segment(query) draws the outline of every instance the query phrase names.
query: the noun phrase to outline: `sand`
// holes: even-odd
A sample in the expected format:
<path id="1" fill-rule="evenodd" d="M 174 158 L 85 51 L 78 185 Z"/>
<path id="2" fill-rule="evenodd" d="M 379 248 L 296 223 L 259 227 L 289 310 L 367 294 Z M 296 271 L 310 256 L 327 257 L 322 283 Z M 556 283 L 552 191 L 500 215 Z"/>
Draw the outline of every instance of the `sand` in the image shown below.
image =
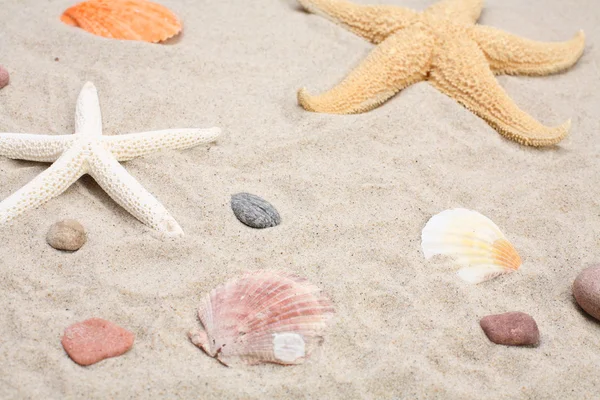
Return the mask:
<path id="1" fill-rule="evenodd" d="M 572 299 L 571 285 L 580 270 L 600 261 L 600 57 L 600 11 L 595 0 L 489 0 L 480 22 L 535 40 L 564 40 L 583 28 L 587 35 L 586 54 L 570 72 L 545 78 L 499 77 L 499 81 L 519 105 L 548 126 L 573 118 L 572 134 L 556 148 L 530 149 L 504 139 L 487 124 L 426 83 L 416 84 L 373 112 L 348 117 L 308 113 L 297 106 L 295 91 L 304 85 L 314 94 L 329 88 L 355 66 L 373 46 L 321 17 L 303 13 L 293 0 L 229 1 L 161 0 L 184 19 L 184 34 L 165 46 L 101 39 L 60 23 L 58 15 L 74 1 L 1 0 L 0 62 L 11 72 L 11 84 L 0 92 L 0 132 L 73 133 L 75 100 L 84 82 L 91 79 L 99 90 L 106 135 L 180 127 L 222 127 L 223 134 L 216 144 L 183 151 L 165 151 L 123 165 L 171 211 L 187 234 L 182 239 L 164 242 L 110 199 L 90 177 L 83 178 L 57 198 L 25 214 L 0 231 L 0 399 L 120 398 L 244 399 L 289 398 L 591 399 L 600 391 L 600 324 L 585 316 Z M 262 268 L 292 271 L 321 286 L 336 304 L 337 316 L 322 348 L 305 365 L 226 368 L 191 344 L 185 334 L 197 325 L 195 308 L 202 295 L 240 272 Z M 475 209 L 497 222 L 525 260 L 521 271 L 474 287 L 459 280 L 449 259 L 425 261 L 420 250 L 420 230 L 431 216 L 452 206 Z M 107 319 L 136 333 L 136 343 L 129 353 L 83 369 L 69 359 L 59 341 L 66 326 L 93 317 Z M 491 344 L 478 325 L 481 317 L 509 311 L 526 311 L 538 321 L 542 340 L 538 348 L 512 348 Z M 230 195 L 243 191 L 258 194 L 278 208 L 283 223 L 274 229 L 254 230 L 239 223 L 229 207 Z M 77 218 L 89 231 L 89 240 L 79 252 L 68 254 L 51 249 L 44 240 L 50 225 L 63 218 Z M 45 164 L 0 159 L 0 198 L 5 198 L 45 169 Z M 431 0 L 371 0 L 423 9 Z"/>

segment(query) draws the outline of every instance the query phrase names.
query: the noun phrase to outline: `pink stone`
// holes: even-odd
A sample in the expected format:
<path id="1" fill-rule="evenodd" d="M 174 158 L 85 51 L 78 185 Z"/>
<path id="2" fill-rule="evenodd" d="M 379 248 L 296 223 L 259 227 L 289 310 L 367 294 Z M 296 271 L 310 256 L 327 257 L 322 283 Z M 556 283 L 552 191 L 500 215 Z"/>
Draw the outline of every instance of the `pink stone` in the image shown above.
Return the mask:
<path id="1" fill-rule="evenodd" d="M 7 70 L 1 65 L 0 66 L 0 89 L 1 89 L 8 85 L 9 81 L 9 74 Z"/>
<path id="2" fill-rule="evenodd" d="M 480 324 L 486 335 L 492 342 L 499 344 L 516 346 L 525 345 L 537 345 L 539 342 L 539 331 L 535 320 L 528 314 L 521 312 L 509 312 L 503 314 L 487 316 L 481 319 Z"/>
<path id="3" fill-rule="evenodd" d="M 98 362 L 107 358 L 114 357 L 121 355 L 128 351 L 133 345 L 135 337 L 133 333 L 108 321 L 98 318 L 94 318 L 74 324 L 65 329 L 61 342 L 66 352 L 74 362 L 83 366 L 87 366 Z"/>
<path id="4" fill-rule="evenodd" d="M 580 307 L 593 317 L 600 320 L 600 265 L 596 265 L 583 270 L 577 277 L 573 285 L 573 293 L 576 300 Z"/>

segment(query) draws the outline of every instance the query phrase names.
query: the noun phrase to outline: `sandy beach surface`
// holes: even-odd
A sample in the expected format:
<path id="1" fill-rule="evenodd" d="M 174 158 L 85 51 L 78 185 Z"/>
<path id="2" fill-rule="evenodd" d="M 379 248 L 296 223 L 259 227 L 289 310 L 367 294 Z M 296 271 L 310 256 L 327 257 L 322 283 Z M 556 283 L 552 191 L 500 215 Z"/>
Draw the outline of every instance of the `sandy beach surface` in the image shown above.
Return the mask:
<path id="1" fill-rule="evenodd" d="M 339 116 L 306 112 L 296 104 L 296 90 L 303 87 L 316 94 L 333 86 L 366 56 L 373 45 L 322 18 L 302 12 L 294 0 L 160 0 L 183 18 L 184 34 L 165 45 L 106 40 L 61 23 L 59 17 L 73 0 L 0 0 L 0 63 L 11 72 L 11 84 L 0 91 L 0 132 L 66 134 L 73 133 L 75 101 L 84 81 L 93 81 L 99 90 L 105 135 L 182 127 L 221 127 L 224 133 L 216 143 L 182 151 L 166 151 L 124 163 L 125 168 L 165 205 L 187 233 L 182 239 L 163 241 L 114 202 L 90 177 L 82 178 L 62 195 L 0 229 L 0 399 L 144 399 L 155 398 L 210 399 L 388 399 L 401 398 L 478 399 L 595 399 L 600 391 L 600 323 L 586 316 L 573 301 L 571 285 L 580 270 L 600 261 L 600 10 L 596 0 L 488 0 L 480 22 L 535 40 L 568 40 L 581 28 L 587 33 L 586 53 L 569 72 L 544 78 L 499 77 L 499 81 L 518 105 L 545 124 L 555 126 L 572 117 L 572 133 L 556 148 L 530 149 L 504 139 L 486 123 L 426 83 L 415 84 L 376 110 L 361 115 Z M 324 289 L 336 305 L 337 315 L 321 349 L 302 366 L 226 368 L 190 343 L 186 331 L 199 326 L 195 311 L 202 295 L 241 272 L 258 269 L 276 269 L 297 273 Z M 524 259 L 521 271 L 476 286 L 459 280 L 449 259 L 423 260 L 419 233 L 430 216 L 454 206 L 475 209 L 497 222 Z M 132 351 L 84 369 L 69 359 L 59 341 L 66 326 L 91 317 L 107 318 L 137 334 Z M 542 341 L 537 349 L 492 345 L 478 325 L 482 316 L 510 311 L 526 311 L 538 321 Z M 280 211 L 282 225 L 257 231 L 237 222 L 229 204 L 231 194 L 245 191 L 264 197 Z M 44 238 L 51 224 L 65 218 L 77 219 L 88 229 L 88 242 L 79 252 L 67 254 L 48 247 Z M 4 199 L 46 168 L 44 164 L 0 158 L 0 198 Z M 371 0 L 420 9 L 434 3 L 430 0 Z"/>

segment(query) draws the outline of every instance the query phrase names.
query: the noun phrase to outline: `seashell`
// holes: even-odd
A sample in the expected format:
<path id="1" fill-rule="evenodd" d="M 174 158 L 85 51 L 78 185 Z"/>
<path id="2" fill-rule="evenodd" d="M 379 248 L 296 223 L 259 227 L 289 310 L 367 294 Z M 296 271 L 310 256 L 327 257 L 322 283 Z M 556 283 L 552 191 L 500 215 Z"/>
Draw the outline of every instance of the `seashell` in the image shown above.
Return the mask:
<path id="1" fill-rule="evenodd" d="M 278 212 L 270 203 L 255 195 L 247 193 L 239 193 L 232 196 L 231 201 L 231 206 L 234 213 L 238 220 L 250 227 L 258 229 L 262 229 L 279 225 L 281 222 L 281 218 Z"/>
<path id="2" fill-rule="evenodd" d="M 68 25 L 77 26 L 93 34 L 109 38 L 129 40 L 136 40 L 156 43 L 172 37 L 179 33 L 182 28 L 179 18 L 167 8 L 159 4 L 145 0 L 90 0 L 75 5 L 67 9 L 61 16 L 61 21 Z"/>
<path id="3" fill-rule="evenodd" d="M 521 265 L 521 258 L 513 246 L 505 237 L 498 227 L 491 220 L 477 212 L 465 209 L 454 209 L 444 211 L 432 217 L 427 223 L 422 232 L 422 248 L 425 258 L 428 259 L 435 255 L 453 255 L 457 263 L 463 267 L 457 272 L 460 278 L 471 283 L 479 283 L 510 272 L 516 271 Z"/>
<path id="4" fill-rule="evenodd" d="M 258 270 L 244 275 L 212 290 L 203 300 L 197 313 L 204 329 L 190 332 L 189 337 L 194 344 L 225 365 L 272 363 L 287 365 L 303 363 L 305 359 L 323 340 L 322 336 L 334 313 L 334 308 L 330 301 L 320 293 L 320 289 L 306 280 L 293 275 L 270 271 Z"/>

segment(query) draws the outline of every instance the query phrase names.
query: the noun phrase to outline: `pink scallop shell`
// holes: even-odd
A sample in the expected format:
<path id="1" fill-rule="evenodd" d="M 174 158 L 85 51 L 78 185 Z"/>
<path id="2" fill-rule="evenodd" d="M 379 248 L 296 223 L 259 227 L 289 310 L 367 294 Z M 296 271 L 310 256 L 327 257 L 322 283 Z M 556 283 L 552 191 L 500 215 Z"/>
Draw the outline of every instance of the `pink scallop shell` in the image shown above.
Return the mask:
<path id="1" fill-rule="evenodd" d="M 284 273 L 260 270 L 248 273 L 212 290 L 202 301 L 197 314 L 205 330 L 190 331 L 189 336 L 194 344 L 201 348 L 209 355 L 216 358 L 225 365 L 272 363 L 288 365 L 302 363 L 309 354 L 323 341 L 322 335 L 326 329 L 334 313 L 333 305 L 326 297 L 322 295 L 320 289 L 302 278 Z"/>

